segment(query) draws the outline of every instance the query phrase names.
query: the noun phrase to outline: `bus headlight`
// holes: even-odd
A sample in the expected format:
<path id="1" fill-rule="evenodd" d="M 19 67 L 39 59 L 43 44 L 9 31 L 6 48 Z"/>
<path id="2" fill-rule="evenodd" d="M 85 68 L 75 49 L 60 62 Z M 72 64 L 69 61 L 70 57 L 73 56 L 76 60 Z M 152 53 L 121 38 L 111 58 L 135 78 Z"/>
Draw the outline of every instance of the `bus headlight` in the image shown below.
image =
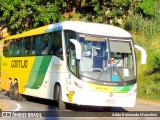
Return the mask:
<path id="1" fill-rule="evenodd" d="M 82 88 L 83 88 L 83 81 L 81 80 L 77 80 L 74 82 L 77 87 Z"/>
<path id="2" fill-rule="evenodd" d="M 137 89 L 133 89 L 126 94 L 130 95 L 135 94 L 137 91 Z"/>

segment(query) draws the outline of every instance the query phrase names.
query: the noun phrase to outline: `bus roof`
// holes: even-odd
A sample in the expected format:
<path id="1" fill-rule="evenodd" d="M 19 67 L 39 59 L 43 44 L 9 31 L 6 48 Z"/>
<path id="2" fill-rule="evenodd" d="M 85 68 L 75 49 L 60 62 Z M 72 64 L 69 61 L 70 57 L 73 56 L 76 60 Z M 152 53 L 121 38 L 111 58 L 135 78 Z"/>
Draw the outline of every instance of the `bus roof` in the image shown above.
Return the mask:
<path id="1" fill-rule="evenodd" d="M 6 36 L 6 40 L 14 39 L 30 36 L 46 33 L 53 32 L 51 31 L 64 30 L 71 30 L 82 33 L 87 34 L 99 35 L 112 37 L 122 37 L 126 38 L 131 37 L 130 33 L 121 28 L 114 26 L 105 24 L 93 23 L 78 21 L 64 21 L 66 22 L 62 22 L 48 25 L 31 30 L 30 31 L 24 32 L 20 34 L 14 35 L 7 37 Z"/>

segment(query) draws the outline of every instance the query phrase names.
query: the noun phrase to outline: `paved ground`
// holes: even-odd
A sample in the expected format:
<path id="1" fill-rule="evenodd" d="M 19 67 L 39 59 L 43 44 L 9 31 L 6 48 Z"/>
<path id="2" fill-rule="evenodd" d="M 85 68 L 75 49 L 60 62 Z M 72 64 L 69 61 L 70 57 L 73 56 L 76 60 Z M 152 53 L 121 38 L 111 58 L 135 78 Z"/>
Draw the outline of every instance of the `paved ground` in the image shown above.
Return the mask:
<path id="1" fill-rule="evenodd" d="M 69 112 L 70 112 L 74 115 L 71 117 L 60 117 L 60 112 L 62 115 L 61 111 L 57 111 L 56 106 L 52 101 L 41 99 L 36 98 L 32 100 L 26 101 L 18 101 L 10 100 L 8 93 L 4 92 L 6 91 L 1 91 L 0 94 L 0 103 L 3 112 L 6 111 L 14 111 L 11 113 L 15 113 L 17 111 L 23 112 L 28 111 L 36 112 L 37 110 L 40 111 L 47 111 L 47 115 L 51 114 L 49 113 L 53 114 L 53 113 L 57 115 L 57 117 L 48 117 L 48 116 L 40 118 L 33 118 L 33 120 L 54 120 L 52 119 L 59 120 L 69 120 L 67 119 L 74 120 L 104 120 L 108 119 L 113 120 L 152 120 L 159 120 L 159 117 L 143 117 L 145 116 L 139 117 L 112 117 L 103 117 L 106 115 L 104 111 L 104 113 L 100 110 L 95 110 L 95 111 L 85 107 L 86 108 L 82 107 L 80 110 L 75 108 L 74 109 L 70 107 Z M 118 110 L 119 111 L 121 112 L 134 111 L 142 111 L 142 113 L 146 111 L 149 111 L 149 113 L 152 113 L 152 110 L 154 114 L 158 112 L 159 116 L 160 115 L 159 111 L 160 109 L 160 104 L 143 100 L 137 100 L 135 107 L 131 108 L 116 108 L 116 107 L 111 109 L 111 112 L 119 114 Z M 14 117 L 11 119 L 12 118 L 3 117 L 3 120 L 11 120 L 15 120 L 15 119 L 19 120 L 22 118 L 14 118 Z M 87 116 L 89 116 L 89 117 L 85 117 L 84 113 L 87 113 Z M 32 118 L 26 118 L 24 119 L 31 120 L 32 120 Z M 68 111 L 69 110 L 65 111 L 68 112 Z M 100 117 L 97 116 L 99 115 Z M 68 107 L 69 109 L 69 106 Z M 76 116 L 78 117 L 75 117 Z M 82 116 L 84 117 L 81 117 Z"/>
<path id="2" fill-rule="evenodd" d="M 41 105 L 41 108 L 38 108 L 43 110 L 45 109 L 42 109 L 46 107 L 42 105 L 44 105 L 56 108 L 56 106 L 52 106 L 53 103 L 51 101 L 46 101 L 48 102 L 48 105 L 45 100 L 37 99 L 34 100 L 34 99 L 31 101 L 27 101 L 21 102 L 19 103 L 17 100 L 17 102 L 10 100 L 10 98 L 8 92 L 4 91 L 1 91 L 0 89 L 0 110 L 3 111 L 14 111 L 15 108 L 16 110 L 17 105 L 14 103 L 17 103 L 22 104 L 22 106 L 29 106 L 33 109 L 31 106 L 36 106 L 36 104 L 38 104 L 37 107 L 39 106 L 40 107 Z M 160 107 L 160 103 L 158 102 L 153 102 L 144 100 L 140 100 L 138 99 L 136 103 L 135 107 L 131 108 L 126 108 L 126 110 L 131 111 L 159 111 Z M 112 108 L 112 111 L 118 110 L 119 112 L 118 107 L 116 110 L 116 108 Z M 39 101 L 40 102 L 35 102 L 35 101 Z M 49 102 L 50 102 L 52 103 L 50 104 Z M 25 108 L 27 107 L 23 107 Z"/>
<path id="3" fill-rule="evenodd" d="M 9 102 L 9 97 L 8 99 L 9 94 L 5 94 L 5 96 L 0 95 L 0 111 L 8 111 L 12 109 L 13 105 L 13 102 L 12 104 L 10 100 Z M 0 88 L 0 94 L 2 92 Z"/>

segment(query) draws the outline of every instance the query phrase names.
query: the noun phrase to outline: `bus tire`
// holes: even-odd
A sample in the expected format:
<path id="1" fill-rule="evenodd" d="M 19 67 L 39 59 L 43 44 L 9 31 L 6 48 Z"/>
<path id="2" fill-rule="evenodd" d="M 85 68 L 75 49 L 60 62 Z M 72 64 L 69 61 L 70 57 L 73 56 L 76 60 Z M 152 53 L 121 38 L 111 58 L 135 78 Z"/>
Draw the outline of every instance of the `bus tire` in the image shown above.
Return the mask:
<path id="1" fill-rule="evenodd" d="M 111 107 L 103 107 L 103 111 L 105 112 L 106 110 L 107 112 L 111 111 Z"/>
<path id="2" fill-rule="evenodd" d="M 54 100 L 58 102 L 59 92 L 59 86 L 61 85 L 57 84 L 54 86 Z"/>
<path id="3" fill-rule="evenodd" d="M 13 90 L 14 88 L 15 100 L 19 101 L 23 101 L 23 97 L 20 93 L 19 95 L 18 84 L 19 83 L 15 83 L 14 87 Z"/>
<path id="4" fill-rule="evenodd" d="M 62 91 L 61 87 L 59 87 L 59 91 L 58 102 L 58 110 L 63 111 L 65 111 L 66 105 L 62 100 Z"/>
<path id="5" fill-rule="evenodd" d="M 10 83 L 9 90 L 9 95 L 11 100 L 15 100 L 14 87 L 13 85 L 12 87 L 12 83 Z"/>

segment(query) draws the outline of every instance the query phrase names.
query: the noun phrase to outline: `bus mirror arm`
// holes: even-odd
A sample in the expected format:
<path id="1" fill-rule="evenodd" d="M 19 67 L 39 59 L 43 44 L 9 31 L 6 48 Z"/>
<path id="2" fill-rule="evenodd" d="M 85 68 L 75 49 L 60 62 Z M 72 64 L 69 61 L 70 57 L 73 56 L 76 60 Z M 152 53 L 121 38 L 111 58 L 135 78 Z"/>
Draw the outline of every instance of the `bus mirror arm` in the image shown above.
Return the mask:
<path id="1" fill-rule="evenodd" d="M 75 39 L 70 39 L 70 43 L 71 42 L 75 45 L 76 55 L 76 59 L 80 60 L 81 58 L 81 46 L 79 42 Z"/>
<path id="2" fill-rule="evenodd" d="M 134 45 L 135 48 L 141 51 L 141 62 L 142 64 L 146 64 L 147 58 L 147 54 L 145 49 L 140 46 L 136 45 Z"/>

